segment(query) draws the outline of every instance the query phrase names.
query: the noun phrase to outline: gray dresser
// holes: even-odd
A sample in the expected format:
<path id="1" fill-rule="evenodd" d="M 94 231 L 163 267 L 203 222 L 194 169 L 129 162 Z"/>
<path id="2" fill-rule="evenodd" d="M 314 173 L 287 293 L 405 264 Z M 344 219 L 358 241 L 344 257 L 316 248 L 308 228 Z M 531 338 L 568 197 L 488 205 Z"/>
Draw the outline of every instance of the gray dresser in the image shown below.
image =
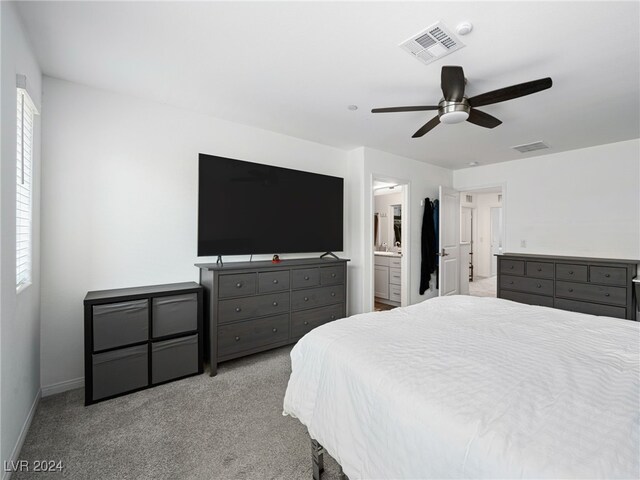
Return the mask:
<path id="1" fill-rule="evenodd" d="M 347 259 L 287 259 L 275 264 L 270 261 L 242 262 L 219 264 L 195 264 L 200 270 L 200 282 L 205 292 L 205 323 L 209 359 L 212 376 L 216 374 L 218 362 L 224 361 L 267 350 L 295 342 L 315 327 L 346 316 Z"/>
<path id="2" fill-rule="evenodd" d="M 85 369 L 85 405 L 104 400 L 166 382 L 203 372 L 203 291 L 201 286 L 194 282 L 88 292 L 84 301 Z"/>
<path id="3" fill-rule="evenodd" d="M 497 255 L 498 263 L 498 297 L 529 304 L 545 306 L 595 315 L 606 316 L 636 320 L 636 301 L 631 280 L 636 276 L 637 260 L 631 260 L 515 254 Z"/>

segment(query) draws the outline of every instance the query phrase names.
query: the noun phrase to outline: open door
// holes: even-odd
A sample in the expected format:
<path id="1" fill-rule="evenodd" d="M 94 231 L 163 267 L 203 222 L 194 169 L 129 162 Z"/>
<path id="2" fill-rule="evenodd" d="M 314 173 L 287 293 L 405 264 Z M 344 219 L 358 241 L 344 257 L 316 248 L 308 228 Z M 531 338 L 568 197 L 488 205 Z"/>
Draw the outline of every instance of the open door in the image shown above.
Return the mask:
<path id="1" fill-rule="evenodd" d="M 440 258 L 439 271 L 439 296 L 460 294 L 460 223 L 460 195 L 458 191 L 445 187 L 439 186 L 439 254 Z"/>

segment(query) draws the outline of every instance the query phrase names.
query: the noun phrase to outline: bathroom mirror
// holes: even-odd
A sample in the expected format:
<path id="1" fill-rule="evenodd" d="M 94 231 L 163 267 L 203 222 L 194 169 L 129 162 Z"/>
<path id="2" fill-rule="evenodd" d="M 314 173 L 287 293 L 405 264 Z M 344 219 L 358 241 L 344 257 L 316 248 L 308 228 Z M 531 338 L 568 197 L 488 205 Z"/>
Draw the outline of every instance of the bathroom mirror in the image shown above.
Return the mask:
<path id="1" fill-rule="evenodd" d="M 401 226 L 402 208 L 400 204 L 396 205 L 390 205 L 390 216 L 392 220 L 389 223 L 391 230 L 389 237 L 393 239 L 392 246 L 397 247 L 401 246 Z"/>

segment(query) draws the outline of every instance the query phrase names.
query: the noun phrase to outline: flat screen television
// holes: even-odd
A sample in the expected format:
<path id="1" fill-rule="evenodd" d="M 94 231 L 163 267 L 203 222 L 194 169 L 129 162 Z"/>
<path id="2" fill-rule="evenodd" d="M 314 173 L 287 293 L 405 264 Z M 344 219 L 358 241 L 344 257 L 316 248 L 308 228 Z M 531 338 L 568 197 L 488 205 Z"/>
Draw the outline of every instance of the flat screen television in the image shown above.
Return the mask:
<path id="1" fill-rule="evenodd" d="M 343 182 L 342 178 L 209 155 L 199 154 L 198 224 L 198 256 L 326 252 L 343 250 Z"/>

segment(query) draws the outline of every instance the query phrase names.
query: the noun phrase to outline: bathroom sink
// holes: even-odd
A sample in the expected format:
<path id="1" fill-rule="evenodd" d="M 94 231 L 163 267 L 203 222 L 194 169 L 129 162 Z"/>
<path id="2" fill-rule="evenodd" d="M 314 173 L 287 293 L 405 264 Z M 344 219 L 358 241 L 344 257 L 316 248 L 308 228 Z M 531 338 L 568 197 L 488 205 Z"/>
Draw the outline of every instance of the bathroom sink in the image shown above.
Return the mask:
<path id="1" fill-rule="evenodd" d="M 403 255 L 399 252 L 381 251 L 375 251 L 374 254 L 376 255 L 394 257 L 400 257 Z"/>

